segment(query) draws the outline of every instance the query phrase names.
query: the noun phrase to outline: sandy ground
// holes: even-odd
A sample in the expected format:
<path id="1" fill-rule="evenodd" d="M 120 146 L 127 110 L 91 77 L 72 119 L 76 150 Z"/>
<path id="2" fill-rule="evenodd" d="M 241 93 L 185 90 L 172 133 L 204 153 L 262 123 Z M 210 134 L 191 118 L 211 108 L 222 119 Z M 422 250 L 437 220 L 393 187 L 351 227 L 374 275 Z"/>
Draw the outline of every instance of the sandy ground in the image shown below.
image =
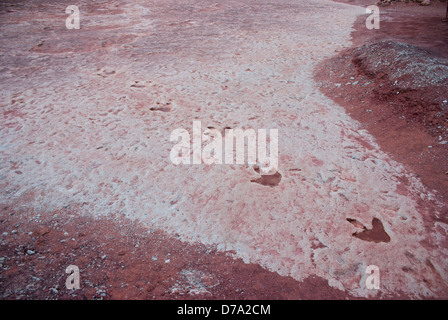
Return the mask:
<path id="1" fill-rule="evenodd" d="M 0 290 L 4 299 L 29 298 L 295 298 L 447 298 L 447 252 L 445 244 L 447 224 L 438 220 L 429 230 L 424 217 L 437 211 L 437 196 L 410 170 L 382 150 L 372 135 L 346 113 L 345 109 L 320 91 L 312 75 L 321 61 L 350 46 L 352 25 L 365 8 L 327 1 L 192 1 L 79 1 L 81 30 L 66 30 L 65 1 L 1 2 L 1 106 L 0 131 L 1 275 Z M 279 173 L 273 186 L 261 183 L 259 170 L 250 165 L 175 165 L 170 161 L 171 131 L 182 127 L 190 131 L 194 120 L 202 122 L 203 128 L 279 129 Z M 80 266 L 83 288 L 76 292 L 65 289 L 65 269 L 70 263 Z M 377 265 L 381 273 L 381 290 L 366 289 L 366 266 Z M 420 203 L 432 202 L 431 208 Z"/>

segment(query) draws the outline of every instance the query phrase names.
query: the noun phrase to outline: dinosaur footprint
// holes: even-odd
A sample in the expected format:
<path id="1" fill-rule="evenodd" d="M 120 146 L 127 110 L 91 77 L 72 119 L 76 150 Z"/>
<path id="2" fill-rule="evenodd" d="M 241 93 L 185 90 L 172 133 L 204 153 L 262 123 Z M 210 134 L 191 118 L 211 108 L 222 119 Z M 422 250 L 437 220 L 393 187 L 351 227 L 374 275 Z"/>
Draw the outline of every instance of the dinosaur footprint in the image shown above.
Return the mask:
<path id="1" fill-rule="evenodd" d="M 378 243 L 379 242 L 390 242 L 390 236 L 385 232 L 384 227 L 381 221 L 377 218 L 372 218 L 372 229 L 368 229 L 361 223 L 355 219 L 347 218 L 347 221 L 351 223 L 356 227 L 362 229 L 362 231 L 353 233 L 352 236 L 365 241 L 369 241 Z"/>

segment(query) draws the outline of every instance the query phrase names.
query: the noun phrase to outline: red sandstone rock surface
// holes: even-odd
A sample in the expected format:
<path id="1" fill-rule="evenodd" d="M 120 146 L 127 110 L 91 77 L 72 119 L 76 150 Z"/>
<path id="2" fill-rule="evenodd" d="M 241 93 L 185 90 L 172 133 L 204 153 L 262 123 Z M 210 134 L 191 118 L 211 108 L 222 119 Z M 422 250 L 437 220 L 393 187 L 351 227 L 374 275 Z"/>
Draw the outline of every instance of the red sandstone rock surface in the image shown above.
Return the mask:
<path id="1" fill-rule="evenodd" d="M 365 8 L 327 1 L 283 1 L 279 4 L 266 1 L 79 1 L 81 30 L 66 30 L 65 1 L 3 1 L 0 8 L 1 36 L 0 199 L 1 266 L 0 291 L 2 299 L 235 299 L 447 298 L 447 226 L 444 216 L 444 198 L 399 157 L 389 154 L 375 134 L 344 110 L 345 102 L 336 100 L 315 75 L 324 60 L 352 45 L 350 34 L 353 24 Z M 279 129 L 279 171 L 273 176 L 262 176 L 257 165 L 174 165 L 170 160 L 170 132 L 181 127 L 191 131 L 192 122 L 199 120 L 205 128 Z M 65 289 L 65 267 L 76 264 L 80 269 L 81 289 L 72 291 Z M 381 272 L 381 290 L 366 289 L 366 266 L 377 265 Z M 328 72 L 327 84 L 334 80 Z"/>

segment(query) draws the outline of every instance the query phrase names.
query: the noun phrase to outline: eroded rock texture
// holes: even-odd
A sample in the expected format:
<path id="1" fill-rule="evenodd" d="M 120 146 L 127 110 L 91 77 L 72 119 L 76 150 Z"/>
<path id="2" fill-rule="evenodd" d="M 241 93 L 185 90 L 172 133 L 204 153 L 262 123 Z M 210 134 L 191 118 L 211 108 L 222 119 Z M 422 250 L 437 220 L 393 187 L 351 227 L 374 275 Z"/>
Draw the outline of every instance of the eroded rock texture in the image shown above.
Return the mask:
<path id="1" fill-rule="evenodd" d="M 401 165 L 382 152 L 370 135 L 345 113 L 343 109 L 320 93 L 311 75 L 318 62 L 349 45 L 351 26 L 358 14 L 364 13 L 364 8 L 324 1 L 202 1 L 128 1 L 78 1 L 81 17 L 81 30 L 66 30 L 65 1 L 35 1 L 1 2 L 1 35 L 0 199 L 2 204 L 38 211 L 53 211 L 66 206 L 76 207 L 83 214 L 97 217 L 117 213 L 138 221 L 142 225 L 179 235 L 184 241 L 215 245 L 221 250 L 233 250 L 237 257 L 299 280 L 315 275 L 324 279 L 332 286 L 359 296 L 372 296 L 378 293 L 365 287 L 365 270 L 368 265 L 377 265 L 381 271 L 381 293 L 386 294 L 403 293 L 412 297 L 439 297 L 445 294 L 447 277 L 446 224 L 441 222 L 428 232 L 423 223 L 426 208 L 417 208 L 416 198 L 431 199 L 433 195 Z M 170 133 L 177 128 L 191 129 L 193 120 L 200 120 L 204 128 L 279 129 L 279 174 L 273 178 L 262 177 L 249 165 L 173 165 L 169 157 L 171 148 Z M 371 241 L 359 231 L 381 229 L 381 241 Z M 411 182 L 403 187 L 403 178 Z"/>

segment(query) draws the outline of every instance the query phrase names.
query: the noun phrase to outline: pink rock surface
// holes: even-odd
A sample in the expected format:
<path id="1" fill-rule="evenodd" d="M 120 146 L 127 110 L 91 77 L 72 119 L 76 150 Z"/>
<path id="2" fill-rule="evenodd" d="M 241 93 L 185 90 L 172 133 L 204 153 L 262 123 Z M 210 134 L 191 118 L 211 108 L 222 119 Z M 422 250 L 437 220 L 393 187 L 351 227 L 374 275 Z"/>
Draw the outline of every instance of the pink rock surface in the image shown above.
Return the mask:
<path id="1" fill-rule="evenodd" d="M 324 1 L 287 0 L 278 3 L 266 1 L 79 1 L 81 30 L 65 29 L 65 2 L 23 2 L 8 13 L 6 4 L 0 15 L 2 27 L 1 47 L 0 202 L 49 212 L 65 206 L 80 207 L 83 214 L 99 217 L 114 213 L 123 213 L 151 229 L 160 229 L 179 236 L 186 241 L 217 245 L 220 250 L 233 251 L 247 262 L 257 263 L 270 270 L 301 280 L 313 274 L 326 279 L 330 285 L 359 296 L 372 296 L 378 293 L 365 287 L 365 270 L 368 265 L 377 265 L 381 272 L 381 292 L 401 292 L 412 297 L 439 297 L 446 294 L 447 271 L 446 224 L 438 221 L 430 231 L 424 227 L 425 208 L 417 206 L 417 199 L 432 200 L 435 196 L 400 164 L 381 151 L 370 135 L 340 107 L 320 93 L 311 75 L 318 62 L 350 44 L 350 30 L 355 19 L 365 8 Z M 282 179 L 268 186 L 260 182 L 260 174 L 250 165 L 175 165 L 170 162 L 171 131 L 182 127 L 191 131 L 193 120 L 201 120 L 203 128 L 279 129 L 279 173 Z M 378 229 L 388 235 L 374 239 L 359 233 Z M 410 180 L 410 185 L 402 186 L 403 179 Z"/>

